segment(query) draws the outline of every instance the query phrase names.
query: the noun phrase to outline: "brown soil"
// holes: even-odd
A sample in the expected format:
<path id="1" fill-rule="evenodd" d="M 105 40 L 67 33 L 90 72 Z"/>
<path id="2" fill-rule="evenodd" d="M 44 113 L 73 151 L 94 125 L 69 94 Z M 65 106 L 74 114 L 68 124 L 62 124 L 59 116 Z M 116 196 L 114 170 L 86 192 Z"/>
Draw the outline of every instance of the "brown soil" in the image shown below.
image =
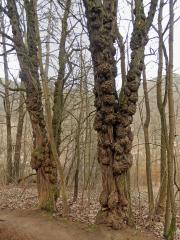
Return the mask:
<path id="1" fill-rule="evenodd" d="M 145 240 L 154 240 L 157 239 L 147 233 L 142 233 L 134 229 L 129 229 L 129 228 L 119 231 L 114 231 L 108 228 L 98 226 L 94 225 L 89 225 L 71 221 L 62 218 L 56 219 L 46 213 L 37 211 L 38 210 L 20 211 L 21 210 L 16 211 L 2 210 L 0 213 L 0 240 Z"/>

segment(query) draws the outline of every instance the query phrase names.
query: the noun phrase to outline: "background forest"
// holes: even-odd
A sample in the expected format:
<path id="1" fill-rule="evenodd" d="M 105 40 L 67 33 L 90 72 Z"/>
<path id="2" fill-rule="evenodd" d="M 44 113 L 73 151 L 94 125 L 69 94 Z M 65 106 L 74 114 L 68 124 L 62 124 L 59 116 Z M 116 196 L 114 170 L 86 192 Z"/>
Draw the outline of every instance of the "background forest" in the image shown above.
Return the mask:
<path id="1" fill-rule="evenodd" d="M 113 0 L 96 1 L 88 0 L 0 0 L 0 178 L 0 209 L 30 209 L 37 207 L 58 216 L 68 217 L 77 221 L 93 224 L 104 224 L 115 229 L 124 228 L 128 225 L 151 232 L 158 238 L 173 239 L 180 237 L 180 86 L 178 30 L 180 30 L 180 2 L 176 0 L 125 0 L 121 1 Z"/>

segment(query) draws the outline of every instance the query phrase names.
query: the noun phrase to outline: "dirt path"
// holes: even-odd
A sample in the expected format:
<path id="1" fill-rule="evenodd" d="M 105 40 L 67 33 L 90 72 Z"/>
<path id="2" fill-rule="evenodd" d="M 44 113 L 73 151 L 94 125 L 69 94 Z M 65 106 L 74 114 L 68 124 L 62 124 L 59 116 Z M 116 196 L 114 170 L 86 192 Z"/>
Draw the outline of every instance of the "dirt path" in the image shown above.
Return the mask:
<path id="1" fill-rule="evenodd" d="M 124 230 L 120 231 L 114 231 L 110 229 L 93 225 L 89 225 L 70 221 L 62 218 L 57 220 L 45 213 L 35 211 L 10 211 L 4 210 L 0 212 L 0 240 L 145 240 L 155 240 L 156 238 L 152 237 L 152 235 L 141 233 L 135 230 L 129 229 Z"/>

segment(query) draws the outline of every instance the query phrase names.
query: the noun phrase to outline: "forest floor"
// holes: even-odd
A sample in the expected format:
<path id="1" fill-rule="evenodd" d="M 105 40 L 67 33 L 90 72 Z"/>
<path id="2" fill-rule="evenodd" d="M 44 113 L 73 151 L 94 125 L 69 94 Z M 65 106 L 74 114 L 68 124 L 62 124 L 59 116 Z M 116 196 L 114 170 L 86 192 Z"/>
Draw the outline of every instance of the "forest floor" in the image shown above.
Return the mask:
<path id="1" fill-rule="evenodd" d="M 147 233 L 142 233 L 134 229 L 127 228 L 127 229 L 119 231 L 112 230 L 107 228 L 85 223 L 75 222 L 61 218 L 55 219 L 51 216 L 45 213 L 39 211 L 25 210 L 17 210 L 11 211 L 3 210 L 0 214 L 0 240 L 63 240 L 124 240 L 143 240 L 145 239 L 150 240 L 157 239 L 151 235 Z"/>
<path id="2" fill-rule="evenodd" d="M 163 217 L 156 218 L 153 222 L 148 220 L 147 193 L 134 193 L 132 197 L 133 213 L 134 217 L 135 227 L 124 229 L 120 231 L 114 231 L 109 228 L 105 228 L 95 225 L 94 222 L 96 214 L 99 208 L 98 199 L 99 193 L 91 192 L 91 198 L 89 202 L 85 192 L 83 199 L 81 193 L 76 203 L 72 203 L 72 196 L 69 191 L 68 199 L 70 208 L 70 212 L 68 218 L 62 218 L 62 203 L 60 199 L 57 204 L 58 211 L 52 215 L 48 215 L 47 213 L 38 211 L 37 208 L 37 195 L 36 186 L 30 185 L 15 186 L 11 185 L 12 186 L 0 186 L 0 240 L 59 240 L 71 240 L 69 239 L 78 240 L 96 240 L 94 239 L 103 240 L 124 240 L 159 239 L 163 239 Z M 180 232 L 180 219 L 179 210 L 178 208 L 177 221 L 177 235 L 176 239 L 180 239 L 179 230 Z"/>

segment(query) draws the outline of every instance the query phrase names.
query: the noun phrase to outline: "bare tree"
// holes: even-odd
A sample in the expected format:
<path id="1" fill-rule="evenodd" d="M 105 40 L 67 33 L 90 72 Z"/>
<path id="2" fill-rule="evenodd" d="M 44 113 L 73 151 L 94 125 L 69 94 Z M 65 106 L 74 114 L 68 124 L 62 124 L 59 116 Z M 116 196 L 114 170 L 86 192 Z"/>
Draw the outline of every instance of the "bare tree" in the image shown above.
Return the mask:
<path id="1" fill-rule="evenodd" d="M 16 183 L 17 183 L 20 177 L 20 170 L 21 164 L 20 166 L 21 160 L 21 155 L 22 137 L 23 133 L 24 117 L 26 112 L 24 108 L 24 103 L 25 99 L 24 97 L 24 93 L 21 91 L 19 94 L 19 99 L 18 116 L 18 121 L 16 135 L 16 140 L 14 154 L 14 162 L 13 177 Z"/>
<path id="2" fill-rule="evenodd" d="M 152 178 L 151 159 L 150 142 L 149 133 L 150 115 L 150 108 L 148 91 L 147 86 L 146 72 L 146 68 L 144 65 L 143 72 L 143 82 L 144 98 L 145 102 L 146 116 L 143 127 L 144 133 L 145 144 L 146 160 L 146 172 L 147 180 L 148 196 L 149 210 L 149 214 L 151 217 L 154 209 L 154 200 L 153 193 Z"/>
<path id="3" fill-rule="evenodd" d="M 160 115 L 161 121 L 161 180 L 159 197 L 156 208 L 156 213 L 158 214 L 164 211 L 165 210 L 167 185 L 167 164 L 166 151 L 166 142 L 168 138 L 168 134 L 166 116 L 165 110 L 167 102 L 167 89 L 168 63 L 168 59 L 163 41 L 163 37 L 162 20 L 163 14 L 164 0 L 161 0 L 160 2 L 158 18 L 158 31 L 157 29 L 159 40 L 158 52 L 159 56 L 158 68 L 157 81 L 157 104 Z M 163 68 L 163 51 L 165 56 L 166 66 L 165 87 L 164 97 L 162 92 L 163 86 L 163 78 L 162 74 Z"/>
<path id="4" fill-rule="evenodd" d="M 23 38 L 20 20 L 20 17 L 18 11 L 17 2 L 13 0 L 7 0 L 8 14 L 10 21 L 12 29 L 13 36 L 13 40 L 15 47 L 21 70 L 21 78 L 24 84 L 26 91 L 26 106 L 29 113 L 32 127 L 33 131 L 33 135 L 34 141 L 33 140 L 34 148 L 32 153 L 31 164 L 32 168 L 36 170 L 37 174 L 37 183 L 39 199 L 39 204 L 40 208 L 45 209 L 51 211 L 55 210 L 55 203 L 57 199 L 58 194 L 57 183 L 57 170 L 56 163 L 53 157 L 48 140 L 44 115 L 43 110 L 41 91 L 41 87 L 39 79 L 39 68 L 38 55 L 37 36 L 36 15 L 35 11 L 36 1 L 34 0 L 29 1 L 25 0 L 24 2 L 25 6 L 27 22 L 27 45 L 24 43 Z"/>
<path id="5" fill-rule="evenodd" d="M 167 193 L 166 210 L 165 219 L 164 234 L 165 238 L 169 240 L 173 240 L 174 238 L 176 227 L 176 208 L 175 204 L 174 185 L 174 151 L 175 129 L 175 115 L 174 106 L 173 85 L 173 51 L 174 29 L 174 2 L 173 0 L 169 0 L 169 55 L 168 76 L 168 99 L 169 121 L 169 137 L 167 147 L 167 166 L 168 168 L 167 172 L 168 174 Z"/>
<path id="6" fill-rule="evenodd" d="M 138 90 L 140 83 L 140 76 L 143 68 L 144 48 L 147 43 L 147 36 L 153 20 L 157 5 L 157 1 L 151 1 L 149 13 L 147 17 L 145 16 L 143 2 L 140 0 L 135 0 L 135 20 L 133 25 L 134 29 L 132 34 L 130 46 L 132 51 L 131 56 L 131 60 L 129 70 L 127 74 L 127 81 L 123 88 L 120 100 L 118 97 L 115 86 L 115 79 L 117 74 L 115 58 L 116 51 L 114 44 L 116 37 L 116 14 L 118 1 L 94 1 L 84 0 L 84 4 L 86 11 L 87 23 L 90 42 L 90 48 L 94 69 L 95 86 L 94 90 L 95 94 L 95 99 L 96 115 L 94 125 L 98 135 L 98 160 L 101 166 L 103 190 L 100 197 L 100 202 L 103 209 L 98 212 L 97 219 L 97 223 L 106 223 L 115 228 L 119 228 L 123 223 L 128 221 L 127 216 L 127 189 L 126 178 L 127 172 L 132 164 L 132 159 L 131 150 L 133 137 L 130 126 L 132 122 L 134 113 L 136 112 L 136 103 L 138 99 Z"/>
<path id="7" fill-rule="evenodd" d="M 11 183 L 13 180 L 13 175 L 12 156 L 12 142 L 11 123 L 11 109 L 10 98 L 9 85 L 10 85 L 8 69 L 8 58 L 6 46 L 6 39 L 4 35 L 5 34 L 4 17 L 4 15 L 2 15 L 1 18 L 1 27 L 2 31 L 4 34 L 2 34 L 3 53 L 4 68 L 5 82 L 4 88 L 5 87 L 4 106 L 5 111 L 6 115 L 6 120 L 7 144 L 7 167 L 6 171 L 7 179 L 7 183 Z"/>

